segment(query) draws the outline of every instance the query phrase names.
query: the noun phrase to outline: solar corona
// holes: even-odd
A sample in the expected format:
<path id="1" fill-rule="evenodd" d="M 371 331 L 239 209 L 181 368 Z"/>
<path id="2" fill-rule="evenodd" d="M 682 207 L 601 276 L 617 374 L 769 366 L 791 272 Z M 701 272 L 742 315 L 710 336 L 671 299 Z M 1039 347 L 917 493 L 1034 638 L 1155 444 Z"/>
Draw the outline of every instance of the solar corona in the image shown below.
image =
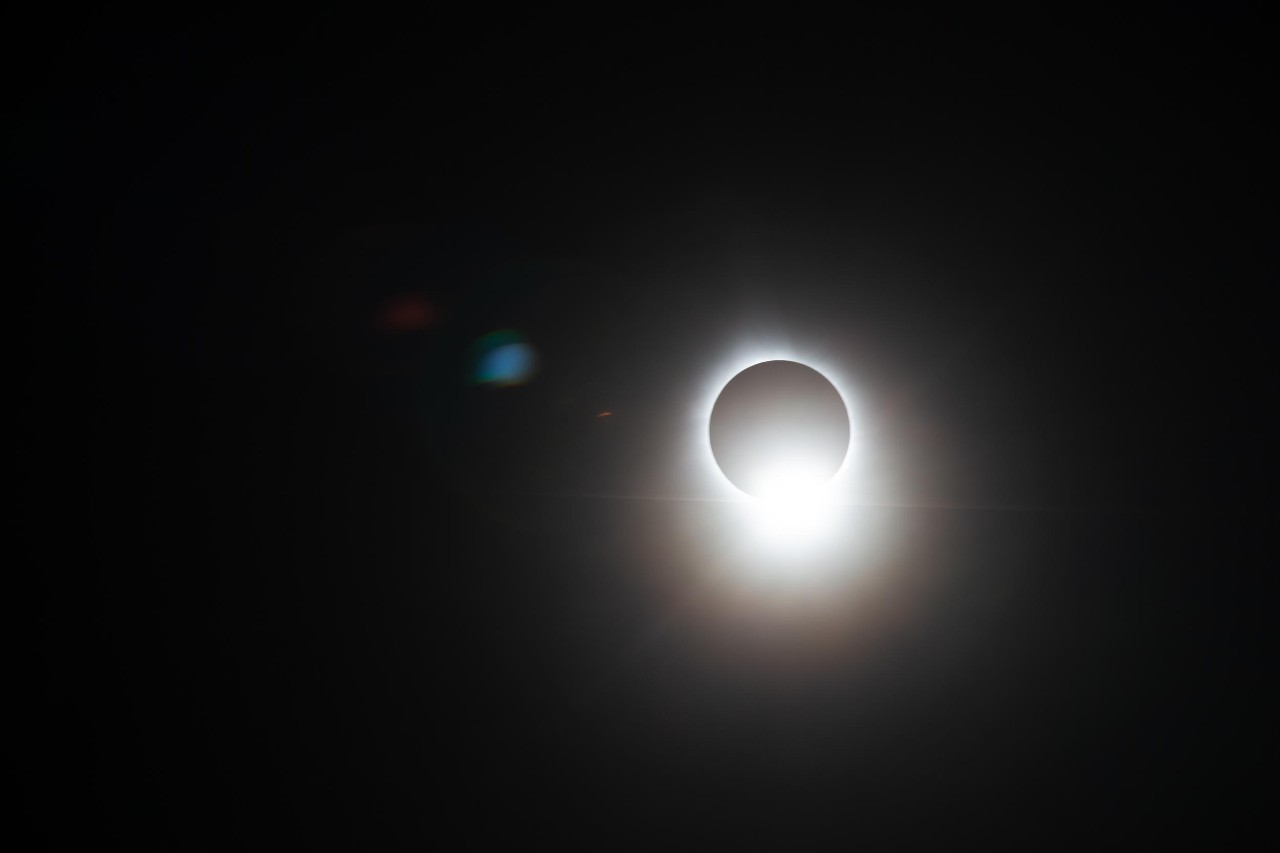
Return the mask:
<path id="1" fill-rule="evenodd" d="M 817 369 L 795 361 L 776 359 L 756 363 L 734 374 L 716 396 L 707 424 L 710 452 L 719 473 L 744 499 L 757 544 L 773 547 L 783 546 L 787 553 L 797 554 L 800 547 L 807 551 L 830 534 L 837 497 L 831 483 L 844 466 L 851 444 L 850 415 L 844 400 L 835 385 Z"/>
<path id="2" fill-rule="evenodd" d="M 836 387 L 817 370 L 794 361 L 774 360 L 753 365 L 734 376 L 719 394 L 711 413 L 709 425 L 711 450 L 721 472 L 738 489 L 752 497 L 768 500 L 800 499 L 825 486 L 840 469 L 848 451 L 851 433 L 848 412 Z"/>

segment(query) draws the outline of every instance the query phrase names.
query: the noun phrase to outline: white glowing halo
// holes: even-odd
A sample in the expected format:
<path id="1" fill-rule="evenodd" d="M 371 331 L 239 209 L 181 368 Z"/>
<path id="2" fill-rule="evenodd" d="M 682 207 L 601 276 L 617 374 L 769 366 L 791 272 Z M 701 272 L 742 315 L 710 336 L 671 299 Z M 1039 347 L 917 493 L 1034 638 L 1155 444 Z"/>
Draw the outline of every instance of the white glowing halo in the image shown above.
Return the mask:
<path id="1" fill-rule="evenodd" d="M 859 581 L 886 545 L 885 534 L 896 535 L 881 517 L 870 518 L 863 510 L 881 480 L 867 480 L 869 426 L 857 386 L 841 366 L 844 357 L 833 349 L 828 357 L 820 346 L 801 349 L 775 337 L 757 338 L 741 342 L 691 383 L 676 470 L 680 472 L 679 491 L 689 500 L 707 502 L 702 509 L 684 516 L 699 547 L 697 567 L 709 577 L 765 596 L 755 601 L 766 606 L 791 600 L 793 595 L 829 595 Z M 821 488 L 778 501 L 752 495 L 738 488 L 720 469 L 711 446 L 710 419 L 717 400 L 730 381 L 748 367 L 774 360 L 794 361 L 817 371 L 832 384 L 844 405 L 849 421 L 849 445 L 838 470 Z"/>
<path id="2" fill-rule="evenodd" d="M 757 345 L 740 349 L 710 372 L 697 404 L 693 419 L 692 437 L 694 445 L 691 449 L 703 473 L 700 479 L 715 492 L 717 498 L 747 502 L 760 502 L 741 490 L 730 481 L 716 462 L 710 441 L 710 417 L 717 399 L 728 383 L 742 371 L 757 364 L 774 360 L 792 361 L 809 367 L 823 375 L 833 385 L 844 405 L 850 421 L 849 445 L 839 468 L 822 490 L 827 500 L 837 502 L 847 499 L 851 483 L 850 473 L 858 450 L 857 423 L 847 390 L 848 383 L 838 368 L 820 357 L 780 345 L 761 346 Z"/>

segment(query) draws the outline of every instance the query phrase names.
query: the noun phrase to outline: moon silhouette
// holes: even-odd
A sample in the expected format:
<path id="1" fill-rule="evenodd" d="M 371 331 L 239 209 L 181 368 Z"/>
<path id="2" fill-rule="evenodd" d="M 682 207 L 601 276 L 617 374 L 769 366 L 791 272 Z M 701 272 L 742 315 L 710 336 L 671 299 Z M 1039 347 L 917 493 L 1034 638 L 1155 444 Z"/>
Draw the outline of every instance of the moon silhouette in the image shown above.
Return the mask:
<path id="1" fill-rule="evenodd" d="M 713 407 L 709 425 L 711 449 L 717 465 L 731 483 L 745 493 L 763 497 L 779 470 L 800 472 L 804 485 L 823 486 L 840 470 L 850 445 L 850 424 L 848 410 L 836 387 L 817 370 L 793 361 L 777 360 L 759 363 L 736 374 L 721 391 Z"/>

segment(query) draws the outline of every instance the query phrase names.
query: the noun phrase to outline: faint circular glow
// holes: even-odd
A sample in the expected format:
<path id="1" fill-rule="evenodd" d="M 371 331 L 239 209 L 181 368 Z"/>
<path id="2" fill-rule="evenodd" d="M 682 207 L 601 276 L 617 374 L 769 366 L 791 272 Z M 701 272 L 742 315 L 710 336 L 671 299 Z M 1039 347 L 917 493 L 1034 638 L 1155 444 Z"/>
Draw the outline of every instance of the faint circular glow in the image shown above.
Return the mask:
<path id="1" fill-rule="evenodd" d="M 530 378 L 536 370 L 537 362 L 536 352 L 518 333 L 510 331 L 497 331 L 484 336 L 476 342 L 473 378 L 477 383 L 504 387 L 522 384 Z"/>
<path id="2" fill-rule="evenodd" d="M 423 295 L 412 293 L 404 293 L 395 296 L 384 303 L 378 314 L 378 323 L 384 331 L 400 334 L 421 331 L 435 326 L 438 320 L 438 312 L 435 305 Z"/>

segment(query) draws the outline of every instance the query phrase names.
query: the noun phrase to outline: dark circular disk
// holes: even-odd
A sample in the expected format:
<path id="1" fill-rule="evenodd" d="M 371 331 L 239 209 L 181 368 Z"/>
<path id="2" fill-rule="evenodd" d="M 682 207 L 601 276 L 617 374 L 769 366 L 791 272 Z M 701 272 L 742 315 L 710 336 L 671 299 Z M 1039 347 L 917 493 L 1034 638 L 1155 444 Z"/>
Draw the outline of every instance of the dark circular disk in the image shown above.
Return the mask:
<path id="1" fill-rule="evenodd" d="M 793 464 L 797 459 L 826 482 L 840 469 L 849 447 L 850 425 L 847 407 L 834 385 L 818 371 L 794 361 L 777 360 L 759 363 L 735 375 L 717 397 L 710 418 L 710 445 L 716 462 L 729 481 L 747 494 L 760 494 L 761 473 L 779 465 Z"/>

